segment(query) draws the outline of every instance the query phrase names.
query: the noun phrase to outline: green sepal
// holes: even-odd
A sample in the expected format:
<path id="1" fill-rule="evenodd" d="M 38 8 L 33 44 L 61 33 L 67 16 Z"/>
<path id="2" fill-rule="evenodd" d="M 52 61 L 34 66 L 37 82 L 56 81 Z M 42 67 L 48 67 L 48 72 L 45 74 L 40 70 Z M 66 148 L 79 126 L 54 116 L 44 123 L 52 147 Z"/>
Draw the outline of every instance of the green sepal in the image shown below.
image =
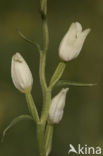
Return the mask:
<path id="1" fill-rule="evenodd" d="M 33 120 L 33 118 L 29 115 L 24 114 L 22 115 L 21 115 L 13 119 L 8 126 L 4 129 L 3 134 L 1 141 L 3 142 L 4 139 L 6 134 L 10 128 L 11 128 L 16 125 L 16 124 L 22 120 L 27 119 Z"/>

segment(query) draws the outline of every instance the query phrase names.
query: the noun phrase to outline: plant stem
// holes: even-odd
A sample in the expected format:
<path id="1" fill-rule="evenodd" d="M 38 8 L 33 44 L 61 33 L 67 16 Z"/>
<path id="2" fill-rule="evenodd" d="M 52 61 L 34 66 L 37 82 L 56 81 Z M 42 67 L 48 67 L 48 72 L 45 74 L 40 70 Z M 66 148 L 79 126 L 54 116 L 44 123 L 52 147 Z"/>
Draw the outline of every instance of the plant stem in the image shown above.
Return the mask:
<path id="1" fill-rule="evenodd" d="M 40 77 L 40 81 L 42 89 L 43 97 L 44 98 L 47 87 L 45 75 L 45 67 L 46 57 L 44 53 L 40 53 L 40 67 L 39 71 Z"/>
<path id="2" fill-rule="evenodd" d="M 48 31 L 47 16 L 46 18 L 47 12 L 47 0 L 41 0 L 41 14 L 42 22 L 43 38 L 43 49 L 41 54 L 40 52 L 40 64 L 39 68 L 40 82 L 42 90 L 43 100 L 43 105 L 41 117 L 40 124 L 37 125 L 37 135 L 39 147 L 40 155 L 42 156 L 46 156 L 45 141 L 44 143 L 45 139 L 45 124 L 48 116 L 49 108 L 51 97 L 51 93 L 47 86 L 45 74 L 46 57 L 47 52 L 49 43 L 49 35 Z"/>
<path id="3" fill-rule="evenodd" d="M 45 19 L 47 18 L 43 19 L 42 30 L 43 28 L 43 49 L 44 53 L 46 53 L 48 49 L 49 41 L 49 35 L 48 28 L 47 19 Z"/>
<path id="4" fill-rule="evenodd" d="M 45 127 L 48 116 L 51 100 L 51 94 L 52 88 L 62 75 L 65 68 L 65 63 L 63 63 L 63 62 L 59 64 L 51 80 L 51 81 L 50 85 L 52 86 L 47 87 L 46 77 L 45 75 L 46 57 L 47 52 L 49 44 L 49 36 L 47 20 L 47 0 L 41 0 L 41 15 L 42 21 L 43 39 L 43 49 L 41 54 L 40 52 L 40 68 L 39 66 L 40 81 L 42 89 L 43 99 L 43 106 L 41 116 L 40 123 L 41 124 L 37 126 L 37 132 L 39 147 L 40 152 L 41 156 L 48 156 L 48 155 L 50 151 L 52 137 L 51 136 L 53 131 L 53 127 L 50 125 L 47 126 L 46 137 L 45 135 Z M 44 142 L 45 136 L 46 138 L 45 143 Z"/>
<path id="5" fill-rule="evenodd" d="M 43 38 L 43 52 L 46 53 L 48 49 L 49 41 L 49 34 L 47 20 L 47 0 L 41 0 L 41 14 L 42 24 Z"/>
<path id="6" fill-rule="evenodd" d="M 45 99 L 44 98 L 45 102 L 43 106 L 41 117 L 41 121 L 44 125 L 45 128 L 46 121 L 48 117 L 49 110 L 51 101 L 51 90 L 49 88 L 46 90 Z"/>
<path id="7" fill-rule="evenodd" d="M 25 94 L 28 107 L 29 111 L 33 118 L 36 123 L 39 123 L 40 122 L 39 117 L 35 104 L 32 96 L 30 92 L 28 92 Z"/>
<path id="8" fill-rule="evenodd" d="M 43 49 L 41 54 L 40 52 L 40 67 L 39 71 L 40 77 L 40 81 L 42 89 L 43 97 L 43 106 L 45 102 L 46 91 L 47 89 L 47 85 L 45 76 L 45 72 L 46 58 L 46 54 L 48 49 L 49 41 L 49 34 L 48 30 L 47 17 L 47 0 L 41 0 L 41 15 L 42 23 L 43 37 Z"/>
<path id="9" fill-rule="evenodd" d="M 44 18 L 47 14 L 47 0 L 40 0 L 41 10 L 41 14 L 43 14 L 42 18 L 43 16 Z"/>
<path id="10" fill-rule="evenodd" d="M 42 21 L 43 37 L 43 53 L 40 54 L 40 67 L 39 71 L 40 75 L 40 81 L 42 89 L 43 99 L 43 107 L 42 111 L 41 120 L 42 121 L 44 122 L 44 126 L 45 128 L 45 123 L 47 119 L 48 116 L 49 106 L 50 101 L 51 97 L 51 93 L 49 89 L 48 91 L 46 80 L 45 73 L 46 57 L 47 52 L 49 43 L 49 34 L 48 30 L 47 17 L 47 0 L 41 0 L 41 15 Z"/>
<path id="11" fill-rule="evenodd" d="M 40 156 L 46 156 L 45 146 L 44 141 L 45 137 L 44 136 L 44 127 L 40 121 L 36 107 L 34 103 L 34 101 L 30 92 L 27 92 L 26 94 L 26 98 L 28 106 L 28 108 L 33 118 L 37 125 L 37 134 L 38 144 L 39 146 Z"/>
<path id="12" fill-rule="evenodd" d="M 43 128 L 42 124 L 38 124 L 37 127 L 37 136 L 39 148 L 40 156 L 46 156 L 46 152 L 44 140 L 45 140 L 44 132 L 44 128 Z"/>

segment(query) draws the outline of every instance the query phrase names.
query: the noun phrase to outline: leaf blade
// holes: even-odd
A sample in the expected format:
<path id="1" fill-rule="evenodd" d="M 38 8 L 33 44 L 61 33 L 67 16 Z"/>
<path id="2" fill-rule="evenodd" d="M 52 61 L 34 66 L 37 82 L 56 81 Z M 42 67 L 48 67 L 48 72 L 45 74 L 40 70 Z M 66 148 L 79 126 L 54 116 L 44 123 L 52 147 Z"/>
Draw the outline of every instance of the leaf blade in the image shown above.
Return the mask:
<path id="1" fill-rule="evenodd" d="M 27 119 L 33 120 L 31 116 L 26 114 L 22 114 L 24 115 L 21 115 L 13 119 L 8 126 L 4 129 L 3 134 L 1 141 L 2 143 L 4 140 L 5 136 L 9 129 L 16 125 L 18 122 L 22 120 Z"/>
<path id="2" fill-rule="evenodd" d="M 23 40 L 37 48 L 37 49 L 39 52 L 40 53 L 41 52 L 40 45 L 38 43 L 34 42 L 28 38 L 19 30 L 17 30 L 17 31 L 19 35 Z"/>
<path id="3" fill-rule="evenodd" d="M 90 87 L 98 85 L 95 83 L 94 84 L 92 83 L 83 83 L 79 82 L 71 81 L 60 80 L 56 85 L 57 86 L 68 86 L 66 85 L 71 86 L 84 87 Z"/>

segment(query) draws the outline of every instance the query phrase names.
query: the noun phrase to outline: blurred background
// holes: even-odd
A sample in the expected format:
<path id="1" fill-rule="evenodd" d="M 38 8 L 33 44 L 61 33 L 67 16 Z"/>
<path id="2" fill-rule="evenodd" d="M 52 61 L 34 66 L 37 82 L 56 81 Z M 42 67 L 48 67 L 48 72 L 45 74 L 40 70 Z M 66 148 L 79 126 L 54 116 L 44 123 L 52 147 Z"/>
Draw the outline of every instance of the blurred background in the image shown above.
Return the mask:
<path id="1" fill-rule="evenodd" d="M 67 156 L 68 154 L 69 144 L 73 144 L 76 148 L 78 144 L 92 146 L 96 147 L 97 146 L 103 147 L 103 75 L 103 1 L 101 0 L 48 0 L 48 22 L 50 34 L 50 42 L 47 60 L 46 76 L 48 81 L 53 73 L 59 61 L 58 54 L 58 47 L 61 40 L 63 36 L 72 22 L 78 21 L 82 24 L 84 29 L 87 28 L 91 28 L 91 32 L 87 38 L 81 53 L 78 58 L 68 63 L 67 67 L 63 76 L 62 79 L 80 82 L 89 83 L 96 83 L 99 85 L 92 87 L 71 87 L 67 98 L 64 117 L 60 124 L 55 126 L 53 141 L 53 148 L 51 154 L 53 156 Z M 27 107 L 26 103 L 25 96 L 17 90 L 15 88 L 12 82 L 11 77 L 10 69 L 11 63 L 11 59 L 12 55 L 16 52 L 20 52 L 28 63 L 33 74 L 34 79 L 34 83 L 32 93 L 36 103 L 39 113 L 41 111 L 42 103 L 42 99 L 41 90 L 39 82 L 38 70 L 39 64 L 39 56 L 36 49 L 21 39 L 17 33 L 17 29 L 20 29 L 29 39 L 39 42 L 42 46 L 42 36 L 41 21 L 39 11 L 40 9 L 39 4 L 39 0 L 0 0 L 0 138 L 2 137 L 2 133 L 4 128 L 8 125 L 11 120 L 19 115 L 29 113 Z M 38 152 L 36 136 L 36 128 L 32 121 L 24 120 L 17 124 L 10 130 L 8 132 L 3 143 L 0 142 L 0 156 L 39 156 Z M 54 88 L 53 95 L 58 92 L 62 88 Z"/>

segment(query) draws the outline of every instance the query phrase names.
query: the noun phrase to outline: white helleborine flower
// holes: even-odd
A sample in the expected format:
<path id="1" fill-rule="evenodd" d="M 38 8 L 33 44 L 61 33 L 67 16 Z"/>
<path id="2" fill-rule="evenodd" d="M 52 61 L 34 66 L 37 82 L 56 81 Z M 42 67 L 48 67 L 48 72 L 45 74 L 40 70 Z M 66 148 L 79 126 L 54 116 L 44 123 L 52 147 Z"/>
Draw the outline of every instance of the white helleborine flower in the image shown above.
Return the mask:
<path id="1" fill-rule="evenodd" d="M 62 118 L 64 110 L 65 103 L 66 97 L 67 91 L 68 93 L 69 88 L 65 88 L 67 89 L 63 89 L 52 99 L 50 108 L 49 113 L 49 122 L 54 124 L 59 123 Z"/>
<path id="2" fill-rule="evenodd" d="M 85 29 L 87 30 L 82 31 L 82 27 L 80 23 L 78 22 L 74 22 L 76 23 L 72 23 L 69 29 L 62 40 L 59 47 L 59 54 L 60 58 L 64 61 L 69 61 L 77 57 L 79 54 L 82 48 L 84 42 L 87 36 L 90 31 L 90 29 Z"/>
<path id="3" fill-rule="evenodd" d="M 20 54 L 21 53 L 17 53 L 12 57 L 11 70 L 11 76 L 14 84 L 16 88 L 20 91 L 24 93 L 28 90 L 29 91 L 31 90 L 33 82 L 33 79 L 32 74 L 26 62 Z"/>

